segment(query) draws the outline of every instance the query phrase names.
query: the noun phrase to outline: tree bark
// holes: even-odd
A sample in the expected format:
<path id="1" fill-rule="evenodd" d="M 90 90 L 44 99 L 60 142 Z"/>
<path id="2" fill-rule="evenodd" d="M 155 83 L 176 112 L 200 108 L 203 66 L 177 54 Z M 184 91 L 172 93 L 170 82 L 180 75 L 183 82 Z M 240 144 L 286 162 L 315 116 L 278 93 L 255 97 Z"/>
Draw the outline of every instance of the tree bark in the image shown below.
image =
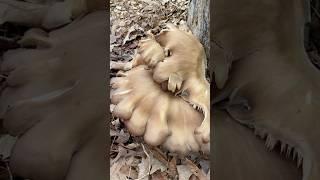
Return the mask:
<path id="1" fill-rule="evenodd" d="M 190 0 L 190 2 L 188 12 L 188 16 L 187 21 L 188 25 L 192 31 L 200 40 L 204 47 L 206 52 L 207 58 L 209 58 L 210 42 L 209 31 L 210 33 L 210 23 L 209 16 L 210 18 L 209 10 L 209 6 L 210 0 Z"/>

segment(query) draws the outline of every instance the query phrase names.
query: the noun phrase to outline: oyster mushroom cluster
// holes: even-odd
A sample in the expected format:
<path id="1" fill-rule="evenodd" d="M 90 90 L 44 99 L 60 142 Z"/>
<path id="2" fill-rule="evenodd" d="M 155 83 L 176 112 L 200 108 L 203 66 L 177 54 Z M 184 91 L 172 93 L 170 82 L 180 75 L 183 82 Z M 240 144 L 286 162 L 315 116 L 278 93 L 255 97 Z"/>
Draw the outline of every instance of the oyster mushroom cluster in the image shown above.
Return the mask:
<path id="1" fill-rule="evenodd" d="M 205 77 L 206 59 L 205 53 L 203 47 L 196 37 L 189 32 L 183 31 L 171 24 L 167 24 L 167 29 L 162 30 L 159 34 L 155 35 L 149 32 L 147 39 L 140 41 L 137 51 L 132 61 L 117 66 L 111 65 L 112 68 L 124 70 L 125 71 L 119 71 L 118 76 L 111 79 L 111 103 L 116 105 L 113 111 L 113 115 L 120 118 L 124 123 L 132 135 L 139 136 L 144 136 L 144 140 L 149 144 L 155 146 L 162 145 L 171 151 L 183 154 L 192 151 L 209 151 L 210 131 L 210 111 L 209 107 L 210 99 L 210 86 Z"/>

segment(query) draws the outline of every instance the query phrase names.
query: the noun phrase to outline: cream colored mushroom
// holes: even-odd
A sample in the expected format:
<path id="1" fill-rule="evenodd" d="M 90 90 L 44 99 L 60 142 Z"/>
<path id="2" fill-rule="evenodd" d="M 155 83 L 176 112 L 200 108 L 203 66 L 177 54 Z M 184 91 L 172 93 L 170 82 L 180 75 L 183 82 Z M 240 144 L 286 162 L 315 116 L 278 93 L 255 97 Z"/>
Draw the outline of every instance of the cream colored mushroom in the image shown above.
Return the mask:
<path id="1" fill-rule="evenodd" d="M 150 34 L 148 39 L 140 42 L 141 45 L 134 59 L 129 64 L 134 68 L 122 74 L 125 77 L 116 77 L 111 80 L 111 84 L 114 89 L 111 96 L 112 103 L 117 104 L 113 114 L 123 120 L 132 134 L 139 136 L 143 135 L 147 143 L 154 145 L 164 144 L 167 148 L 184 153 L 190 151 L 197 151 L 201 146 L 204 151 L 204 144 L 208 146 L 210 131 L 210 119 L 209 104 L 210 100 L 209 85 L 205 78 L 205 57 L 203 47 L 199 42 L 192 34 L 179 30 L 172 26 L 171 29 L 162 32 L 155 38 Z M 165 53 L 166 49 L 170 51 L 171 56 L 166 58 Z M 128 66 L 124 63 L 123 65 L 114 67 L 121 67 L 124 71 Z M 152 69 L 148 70 L 148 66 L 146 66 L 151 64 Z M 182 46 L 178 46 L 180 42 L 184 42 Z M 176 91 L 181 91 L 178 97 Z M 186 46 L 195 47 L 188 49 Z M 163 88 L 164 83 L 167 87 Z"/>
<path id="2" fill-rule="evenodd" d="M 182 98 L 175 96 L 171 93 L 162 90 L 159 84 L 155 83 L 152 78 L 152 70 L 148 70 L 145 65 L 140 65 L 127 72 L 124 77 L 116 77 L 111 80 L 111 85 L 113 89 L 111 93 L 111 102 L 116 104 L 113 114 L 122 119 L 131 134 L 138 136 L 144 136 L 144 138 L 147 143 L 155 146 L 163 144 L 167 148 L 172 151 L 183 153 L 186 153 L 190 151 L 197 151 L 201 148 L 202 144 L 197 142 L 196 137 L 193 132 L 200 125 L 203 118 L 202 114 L 194 109 L 186 102 Z"/>
<path id="3" fill-rule="evenodd" d="M 206 143 L 208 143 L 210 139 L 210 85 L 206 79 L 205 75 L 206 57 L 203 46 L 201 44 L 195 36 L 188 32 L 183 31 L 168 23 L 168 28 L 155 37 L 161 46 L 170 51 L 170 56 L 165 58 L 164 61 L 158 63 L 154 70 L 153 78 L 156 82 L 161 83 L 168 81 L 168 90 L 175 92 L 181 92 L 182 98 L 188 102 L 194 107 L 201 110 L 204 114 L 204 119 L 202 124 L 196 131 L 196 133 L 201 135 L 201 140 Z"/>

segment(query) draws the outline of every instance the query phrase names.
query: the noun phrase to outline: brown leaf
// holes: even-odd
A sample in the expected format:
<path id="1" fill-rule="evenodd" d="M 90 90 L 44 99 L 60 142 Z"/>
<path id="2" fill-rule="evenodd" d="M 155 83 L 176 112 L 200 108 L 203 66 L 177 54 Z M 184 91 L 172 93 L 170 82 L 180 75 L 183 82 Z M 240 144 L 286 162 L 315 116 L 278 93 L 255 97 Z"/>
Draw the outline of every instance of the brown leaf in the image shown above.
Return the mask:
<path id="1" fill-rule="evenodd" d="M 118 153 L 116 157 L 111 161 L 111 164 L 113 164 L 117 162 L 120 158 L 125 156 L 128 152 L 127 151 L 124 147 L 120 146 L 118 146 Z"/>
<path id="2" fill-rule="evenodd" d="M 150 163 L 147 158 L 143 158 L 141 162 L 138 166 L 139 170 L 138 178 L 142 180 L 146 180 L 150 172 L 149 165 L 150 167 Z"/>
<path id="3" fill-rule="evenodd" d="M 120 171 L 121 167 L 125 164 L 125 159 L 121 159 L 120 161 L 113 164 L 110 168 L 110 179 L 115 180 L 125 179 L 125 175 L 123 175 Z"/>
<path id="4" fill-rule="evenodd" d="M 189 159 L 185 159 L 187 160 L 185 161 L 187 166 L 188 166 L 193 174 L 199 178 L 199 180 L 207 180 L 206 174 L 200 169 L 191 161 Z"/>
<path id="5" fill-rule="evenodd" d="M 190 180 L 200 180 L 196 175 L 192 174 L 189 179 Z"/>
<path id="6" fill-rule="evenodd" d="M 110 137 L 115 136 L 119 135 L 118 134 L 118 132 L 112 129 L 110 129 Z"/>
<path id="7" fill-rule="evenodd" d="M 124 165 L 120 168 L 120 172 L 123 174 L 129 174 L 130 168 L 130 166 L 126 164 Z"/>
<path id="8" fill-rule="evenodd" d="M 178 175 L 179 175 L 179 179 L 185 179 L 185 180 L 189 179 L 192 174 L 192 172 L 191 172 L 189 167 L 185 165 L 177 165 Z"/>
<path id="9" fill-rule="evenodd" d="M 161 170 L 158 170 L 154 172 L 151 176 L 151 180 L 167 180 L 168 178 L 168 174 L 165 172 L 161 172 Z"/>
<path id="10" fill-rule="evenodd" d="M 125 146 L 125 147 L 131 150 L 135 149 L 141 146 L 139 145 L 141 144 L 136 143 L 131 143 Z"/>
<path id="11" fill-rule="evenodd" d="M 166 166 L 168 167 L 168 161 L 165 154 L 158 148 L 156 147 L 151 147 L 153 148 L 148 148 L 150 149 L 152 153 L 154 158 L 155 158 L 165 165 Z"/>
<path id="12" fill-rule="evenodd" d="M 169 179 L 178 179 L 178 173 L 176 165 L 176 157 L 173 157 L 170 162 L 169 164 L 168 175 Z"/>
<path id="13" fill-rule="evenodd" d="M 110 44 L 112 44 L 116 42 L 117 38 L 115 35 L 111 34 L 110 37 Z"/>
<path id="14" fill-rule="evenodd" d="M 121 130 L 118 137 L 115 142 L 120 144 L 124 144 L 125 143 L 129 140 L 130 136 L 129 133 L 126 133 L 122 130 Z"/>
<path id="15" fill-rule="evenodd" d="M 126 164 L 124 165 L 120 168 L 119 172 L 125 175 L 130 178 L 135 179 L 139 176 L 138 175 L 137 171 L 130 166 L 131 165 Z"/>

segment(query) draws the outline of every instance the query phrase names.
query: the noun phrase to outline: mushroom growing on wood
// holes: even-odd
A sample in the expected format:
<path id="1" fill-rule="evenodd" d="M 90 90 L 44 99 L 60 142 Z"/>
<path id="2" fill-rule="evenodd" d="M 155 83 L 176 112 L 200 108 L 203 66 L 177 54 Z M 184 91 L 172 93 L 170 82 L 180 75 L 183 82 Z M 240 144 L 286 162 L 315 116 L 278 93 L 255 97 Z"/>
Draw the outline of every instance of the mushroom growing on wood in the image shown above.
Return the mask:
<path id="1" fill-rule="evenodd" d="M 195 108 L 201 111 L 204 115 L 204 119 L 200 127 L 195 130 L 196 134 L 199 134 L 201 139 L 204 143 L 208 143 L 210 139 L 210 85 L 207 80 L 205 75 L 206 61 L 206 56 L 203 47 L 196 37 L 189 32 L 186 32 L 179 29 L 171 24 L 167 24 L 168 29 L 163 30 L 156 38 L 160 45 L 164 47 L 169 52 L 170 56 L 166 57 L 163 61 L 158 63 L 154 70 L 153 79 L 159 83 L 168 82 L 168 90 L 179 93 L 178 94 Z"/>
<path id="2" fill-rule="evenodd" d="M 210 125 L 209 100 L 210 102 L 209 84 L 205 77 L 205 54 L 202 46 L 196 38 L 191 34 L 180 30 L 170 25 L 170 29 L 165 30 L 155 37 L 149 35 L 149 39 L 142 41 L 135 57 L 130 63 L 134 68 L 122 74 L 125 77 L 116 77 L 111 80 L 111 84 L 114 90 L 111 94 L 111 102 L 117 105 L 113 112 L 115 116 L 120 117 L 127 126 L 130 132 L 135 135 L 140 136 L 144 135 L 145 140 L 150 144 L 155 145 L 163 144 L 172 151 L 177 151 L 183 153 L 190 151 L 197 151 L 199 148 L 205 150 L 208 146 L 210 129 Z M 121 67 L 129 67 L 125 65 Z"/>
<path id="3" fill-rule="evenodd" d="M 183 153 L 186 153 L 190 151 L 199 151 L 201 144 L 197 142 L 196 137 L 193 133 L 196 127 L 200 125 L 203 118 L 202 114 L 197 111 L 181 98 L 162 90 L 159 84 L 155 83 L 152 78 L 152 71 L 146 69 L 146 66 L 140 65 L 125 73 L 123 77 L 116 77 L 111 80 L 111 85 L 114 89 L 111 93 L 111 102 L 117 105 L 116 106 L 113 111 L 114 115 L 122 119 L 131 134 L 138 136 L 144 136 L 144 139 L 147 143 L 155 146 L 163 144 L 167 148 L 172 151 Z"/>

